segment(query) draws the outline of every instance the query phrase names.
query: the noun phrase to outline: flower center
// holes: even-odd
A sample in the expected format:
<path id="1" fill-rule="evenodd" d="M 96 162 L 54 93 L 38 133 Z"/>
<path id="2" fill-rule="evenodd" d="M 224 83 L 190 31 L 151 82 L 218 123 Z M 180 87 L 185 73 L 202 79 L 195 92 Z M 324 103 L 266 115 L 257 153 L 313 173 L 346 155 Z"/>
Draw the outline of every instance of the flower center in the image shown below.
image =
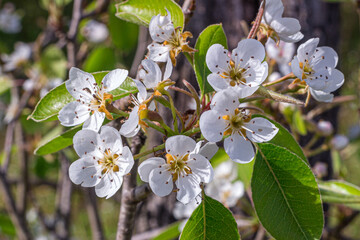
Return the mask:
<path id="1" fill-rule="evenodd" d="M 310 65 L 308 60 L 305 60 L 305 64 L 302 62 L 299 63 L 299 67 L 303 70 L 302 77 L 303 79 L 307 79 L 308 77 L 314 73 L 314 72 L 311 66 Z"/>
<path id="2" fill-rule="evenodd" d="M 246 83 L 246 79 L 244 78 L 244 74 L 246 71 L 246 69 L 235 66 L 235 64 L 233 60 L 230 60 L 230 61 L 227 72 L 223 72 L 220 76 L 224 78 L 230 78 L 230 85 L 233 87 L 241 84 L 245 84 Z"/>
<path id="3" fill-rule="evenodd" d="M 104 91 L 100 88 L 101 89 L 96 89 L 94 94 L 92 94 L 92 98 L 89 105 L 92 115 L 96 111 L 105 113 L 106 117 L 111 120 L 113 119 L 112 115 L 110 113 L 106 108 L 106 104 L 112 101 L 113 99 L 113 95 Z M 83 88 L 83 90 L 89 92 L 87 93 L 91 94 L 91 92 L 89 88 Z"/>
<path id="4" fill-rule="evenodd" d="M 187 31 L 182 33 L 181 28 L 176 28 L 169 39 L 168 40 L 163 42 L 163 45 L 166 46 L 166 45 L 170 47 L 170 58 L 174 66 L 176 65 L 176 58 L 179 53 L 183 51 L 191 53 L 191 52 L 195 52 L 196 50 L 188 46 L 187 38 L 192 38 L 192 34 L 191 33 Z"/>
<path id="5" fill-rule="evenodd" d="M 239 109 L 235 109 L 234 114 L 232 115 L 226 115 L 222 116 L 223 119 L 228 122 L 227 128 L 226 129 L 224 133 L 225 136 L 232 135 L 232 134 L 237 132 L 244 137 L 246 137 L 246 130 L 244 127 L 244 123 L 246 123 L 250 121 L 251 120 L 251 116 L 249 113 L 248 115 L 244 112 L 246 111 L 240 111 Z"/>
<path id="6" fill-rule="evenodd" d="M 189 154 L 184 155 L 180 157 L 171 155 L 172 154 L 166 154 L 166 156 L 168 167 L 168 171 L 170 171 L 172 175 L 174 183 L 180 176 L 184 177 L 184 176 L 192 173 L 192 172 L 191 168 L 187 165 Z"/>
<path id="7" fill-rule="evenodd" d="M 119 156 L 118 154 L 115 154 L 110 151 L 110 149 L 106 149 L 105 151 L 102 159 L 98 160 L 98 164 L 101 165 L 102 169 L 101 174 L 103 175 L 109 172 L 117 172 L 119 171 L 119 167 L 116 163 Z"/>

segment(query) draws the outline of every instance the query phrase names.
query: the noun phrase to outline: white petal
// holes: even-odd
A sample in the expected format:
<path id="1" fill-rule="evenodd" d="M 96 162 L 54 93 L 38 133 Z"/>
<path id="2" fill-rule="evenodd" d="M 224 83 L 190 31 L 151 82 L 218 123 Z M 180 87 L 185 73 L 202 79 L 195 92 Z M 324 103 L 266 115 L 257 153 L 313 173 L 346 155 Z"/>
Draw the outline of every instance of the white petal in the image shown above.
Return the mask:
<path id="1" fill-rule="evenodd" d="M 238 86 L 237 86 L 233 88 L 236 92 L 238 94 L 238 98 L 245 98 L 250 96 L 256 92 L 258 90 L 259 86 L 257 85 L 253 87 L 249 87 L 245 85 L 240 85 Z"/>
<path id="2" fill-rule="evenodd" d="M 97 172 L 95 167 L 94 166 L 95 162 L 93 161 L 91 156 L 83 158 L 82 158 L 75 161 L 70 165 L 69 170 L 69 176 L 71 181 L 75 184 L 81 184 L 81 186 L 86 187 L 92 187 L 96 185 L 100 180 L 95 174 Z"/>
<path id="3" fill-rule="evenodd" d="M 228 50 L 225 49 L 222 45 L 218 44 L 213 44 L 208 50 L 206 54 L 206 63 L 211 72 L 220 74 L 219 73 L 227 71 L 230 59 L 228 55 Z"/>
<path id="4" fill-rule="evenodd" d="M 122 157 L 120 160 L 119 167 L 120 167 L 125 170 L 123 171 L 119 171 L 118 174 L 124 175 L 129 173 L 132 168 L 134 164 L 134 159 L 131 151 L 129 147 L 128 146 L 124 146 L 126 147 L 123 147 L 121 155 Z M 121 152 L 116 152 L 119 153 Z"/>
<path id="5" fill-rule="evenodd" d="M 184 204 L 188 204 L 188 203 L 196 198 L 201 192 L 200 182 L 198 178 L 193 174 L 189 174 L 189 175 L 183 177 L 179 177 L 177 181 L 176 180 L 176 185 L 179 190 L 177 194 L 177 200 L 178 200 Z"/>
<path id="6" fill-rule="evenodd" d="M 302 75 L 303 71 L 300 67 L 299 65 L 299 61 L 296 55 L 291 62 L 291 70 L 297 78 L 301 79 L 302 81 Z"/>
<path id="7" fill-rule="evenodd" d="M 292 35 L 289 35 L 279 34 L 280 40 L 281 40 L 288 43 L 294 43 L 300 41 L 305 36 L 300 32 L 298 32 Z"/>
<path id="8" fill-rule="evenodd" d="M 313 38 L 300 45 L 297 51 L 297 57 L 299 61 L 305 63 L 305 59 L 306 60 L 310 59 L 311 56 L 313 56 L 319 42 L 319 38 Z"/>
<path id="9" fill-rule="evenodd" d="M 70 69 L 69 76 L 69 80 L 65 81 L 66 88 L 72 96 L 76 99 L 80 99 L 80 95 L 83 98 L 92 98 L 91 96 L 94 91 L 95 85 L 96 84 L 95 79 L 92 74 L 83 71 L 77 68 L 73 67 Z M 89 96 L 89 92 L 90 90 L 91 94 Z"/>
<path id="10" fill-rule="evenodd" d="M 211 102 L 211 109 L 215 110 L 221 113 L 228 114 L 232 114 L 237 107 L 239 106 L 238 95 L 233 89 L 226 89 L 215 94 Z"/>
<path id="11" fill-rule="evenodd" d="M 82 123 L 86 121 L 90 116 L 90 111 L 88 110 L 88 106 L 85 105 L 75 101 L 71 102 L 66 105 L 59 111 L 59 115 L 58 116 L 59 120 L 63 126 L 74 126 Z"/>
<path id="12" fill-rule="evenodd" d="M 314 69 L 328 69 L 325 67 L 334 68 L 335 68 L 338 62 L 338 56 L 334 49 L 330 47 L 318 47 L 319 48 L 316 48 L 314 56 L 313 54 L 313 59 L 312 64 Z"/>
<path id="13" fill-rule="evenodd" d="M 217 142 L 221 140 L 223 136 L 223 132 L 225 131 L 227 124 L 223 118 L 222 119 L 222 114 L 214 110 L 210 110 L 203 113 L 200 118 L 200 128 L 203 135 L 206 140 L 213 142 Z"/>
<path id="14" fill-rule="evenodd" d="M 83 129 L 83 130 L 78 131 L 75 135 L 73 139 L 74 148 L 77 154 L 81 157 L 85 156 L 90 155 L 95 151 L 97 151 L 97 147 L 99 146 L 100 142 L 99 134 L 95 131 L 87 129 Z"/>
<path id="15" fill-rule="evenodd" d="M 215 91 L 219 91 L 224 90 L 230 87 L 230 79 L 224 78 L 222 78 L 219 74 L 215 73 L 212 73 L 208 75 L 207 79 L 209 84 L 213 87 Z"/>
<path id="16" fill-rule="evenodd" d="M 344 76 L 342 72 L 336 69 L 328 69 L 330 74 L 328 78 L 329 79 L 325 79 L 325 88 L 321 90 L 328 93 L 336 90 L 342 86 L 344 82 Z"/>
<path id="17" fill-rule="evenodd" d="M 284 8 L 283 4 L 281 0 L 268 0 L 265 5 L 264 18 L 267 24 L 270 24 L 273 20 L 274 19 L 281 18 L 284 10 Z"/>
<path id="18" fill-rule="evenodd" d="M 171 56 L 168 56 L 168 60 L 167 60 L 164 74 L 163 79 L 164 80 L 165 80 L 169 79 L 172 73 L 173 67 L 170 57 Z"/>
<path id="19" fill-rule="evenodd" d="M 247 76 L 245 76 L 247 85 L 251 87 L 260 85 L 261 84 L 265 81 L 268 75 L 268 64 L 265 62 L 261 63 L 260 61 L 251 61 L 252 65 L 251 63 L 250 70 L 249 68 L 246 72 Z M 251 76 L 248 75 L 251 73 Z"/>
<path id="20" fill-rule="evenodd" d="M 174 156 L 182 156 L 191 152 L 195 149 L 196 145 L 196 142 L 191 138 L 187 136 L 181 135 L 177 135 L 168 138 L 165 143 L 166 153 L 168 153 Z"/>
<path id="21" fill-rule="evenodd" d="M 299 22 L 297 19 L 293 18 L 281 18 L 277 19 L 273 19 L 275 20 L 271 22 L 271 27 L 279 34 L 290 36 L 300 31 L 301 27 Z"/>
<path id="22" fill-rule="evenodd" d="M 226 200 L 226 205 L 227 203 L 228 207 L 234 207 L 240 198 L 244 195 L 245 189 L 244 190 L 244 185 L 241 181 L 237 181 L 233 183 L 232 183 L 229 190 L 230 194 Z"/>
<path id="23" fill-rule="evenodd" d="M 193 175 L 194 174 L 200 178 L 201 182 L 208 183 L 212 181 L 214 174 L 214 172 L 212 167 L 209 161 L 203 156 L 199 154 L 190 154 L 189 156 L 188 165 L 191 169 Z"/>
<path id="24" fill-rule="evenodd" d="M 119 131 L 112 127 L 108 126 L 103 126 L 102 128 L 101 126 L 100 137 L 100 143 L 103 147 L 104 149 L 106 148 L 110 148 L 112 152 L 122 152 L 123 146 L 121 137 Z"/>
<path id="25" fill-rule="evenodd" d="M 117 88 L 124 82 L 128 75 L 128 71 L 124 69 L 116 69 L 111 71 L 103 78 L 102 82 L 102 86 L 105 88 L 107 92 L 109 92 Z"/>
<path id="26" fill-rule="evenodd" d="M 310 92 L 314 99 L 315 99 L 320 102 L 332 102 L 334 97 L 334 95 L 330 93 L 326 93 L 322 91 L 318 91 L 311 88 L 310 87 Z"/>
<path id="27" fill-rule="evenodd" d="M 150 59 L 157 62 L 164 62 L 168 61 L 170 48 L 161 44 L 155 43 L 153 43 L 148 46 L 149 54 L 149 59 Z"/>
<path id="28" fill-rule="evenodd" d="M 230 136 L 224 140 L 224 147 L 225 151 L 233 161 L 240 163 L 247 163 L 251 162 L 254 158 L 255 154 L 254 148 L 250 140 L 245 140 L 243 137 L 238 134 L 233 134 L 235 135 Z"/>
<path id="29" fill-rule="evenodd" d="M 114 195 L 120 188 L 122 184 L 123 180 L 124 179 L 120 176 L 119 176 L 116 174 L 108 174 L 104 175 L 100 182 L 100 183 L 95 186 L 95 192 L 97 196 L 102 198 L 105 197 L 107 199 Z"/>
<path id="30" fill-rule="evenodd" d="M 132 80 L 135 82 L 137 89 L 138 87 L 138 91 L 137 98 L 140 103 L 141 103 L 146 100 L 147 96 L 147 92 L 146 88 L 142 82 L 136 79 Z"/>
<path id="31" fill-rule="evenodd" d="M 122 125 L 120 129 L 120 134 L 126 137 L 132 137 L 136 135 L 140 129 L 138 111 L 139 107 L 137 106 L 135 106 L 130 114 L 128 119 Z"/>
<path id="32" fill-rule="evenodd" d="M 265 56 L 265 49 L 263 45 L 258 41 L 254 39 L 244 39 L 239 42 L 237 48 L 234 49 L 232 53 L 232 58 L 234 59 L 235 63 L 236 66 L 241 64 L 246 63 L 251 59 L 255 60 L 259 60 L 261 62 L 264 60 Z"/>
<path id="33" fill-rule="evenodd" d="M 152 157 L 142 162 L 139 167 L 138 170 L 139 175 L 142 181 L 146 182 L 150 182 L 149 181 L 150 172 L 154 169 L 157 168 L 162 169 L 162 171 L 166 171 L 165 169 L 162 165 L 166 164 L 165 163 L 165 161 L 163 158 L 157 157 Z"/>
<path id="34" fill-rule="evenodd" d="M 99 131 L 104 121 L 105 117 L 105 113 L 96 111 L 94 111 L 94 113 L 85 121 L 83 125 L 83 129 L 90 129 L 95 131 Z"/>
<path id="35" fill-rule="evenodd" d="M 211 158 L 215 155 L 219 148 L 216 144 L 217 143 L 212 142 L 208 142 L 202 147 L 201 147 L 199 152 L 197 152 L 206 158 L 206 159 L 211 160 Z"/>
<path id="36" fill-rule="evenodd" d="M 161 80 L 162 73 L 158 65 L 153 61 L 149 59 L 146 59 L 141 62 L 141 64 L 144 69 L 140 70 L 139 74 L 140 80 L 142 80 L 144 84 L 147 88 L 155 88 L 157 85 L 162 79 Z"/>
<path id="37" fill-rule="evenodd" d="M 161 197 L 165 196 L 170 194 L 173 189 L 173 185 L 172 176 L 169 171 L 167 171 L 161 168 L 156 168 L 150 172 L 149 179 L 149 183 L 150 187 L 154 193 L 155 194 Z"/>
<path id="38" fill-rule="evenodd" d="M 251 119 L 251 121 L 245 124 L 244 123 L 245 127 L 253 131 L 254 132 L 247 132 L 248 134 L 249 139 L 255 142 L 260 142 L 258 143 L 270 141 L 277 133 L 279 129 L 267 119 L 259 117 L 255 118 Z"/>
<path id="39" fill-rule="evenodd" d="M 160 14 L 152 17 L 149 24 L 149 31 L 150 35 L 154 41 L 158 42 L 162 42 L 168 40 L 171 36 L 174 31 L 174 25 L 172 24 L 170 12 L 166 11 L 169 13 L 165 16 L 161 16 Z"/>

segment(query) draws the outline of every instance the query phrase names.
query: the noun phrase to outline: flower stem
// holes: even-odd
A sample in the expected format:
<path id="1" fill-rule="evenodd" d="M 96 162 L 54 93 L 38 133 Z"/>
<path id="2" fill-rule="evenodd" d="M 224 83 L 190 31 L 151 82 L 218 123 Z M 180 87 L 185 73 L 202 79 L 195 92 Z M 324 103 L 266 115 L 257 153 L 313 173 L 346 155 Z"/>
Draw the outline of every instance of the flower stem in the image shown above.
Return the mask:
<path id="1" fill-rule="evenodd" d="M 281 83 L 287 80 L 292 79 L 297 77 L 295 76 L 292 72 L 274 81 L 270 82 L 269 82 L 263 85 L 264 87 L 271 86 L 276 84 Z"/>
<path id="2" fill-rule="evenodd" d="M 158 146 L 146 151 L 139 153 L 135 155 L 134 154 L 134 159 L 138 159 L 147 155 L 163 149 L 165 148 L 165 142 L 164 144 L 158 145 Z"/>
<path id="3" fill-rule="evenodd" d="M 183 135 L 190 136 L 197 133 L 201 132 L 200 129 L 201 128 L 194 128 L 190 130 L 183 133 Z"/>
<path id="4" fill-rule="evenodd" d="M 177 111 L 175 107 L 174 102 L 169 92 L 165 91 L 164 93 L 169 99 L 170 104 L 171 108 L 172 115 L 173 119 L 173 124 L 175 132 L 175 133 L 179 133 L 178 126 L 177 115 Z"/>
<path id="5" fill-rule="evenodd" d="M 111 104 L 108 104 L 106 107 L 107 110 L 111 113 L 113 113 L 121 116 L 122 117 L 128 117 L 129 115 L 129 114 L 125 112 L 118 109 Z"/>
<path id="6" fill-rule="evenodd" d="M 269 98 L 275 101 L 282 102 L 290 103 L 299 105 L 303 105 L 305 104 L 301 101 L 292 97 L 277 93 L 273 91 L 267 89 L 263 86 L 260 86 L 256 92 L 258 94 L 267 98 Z"/>

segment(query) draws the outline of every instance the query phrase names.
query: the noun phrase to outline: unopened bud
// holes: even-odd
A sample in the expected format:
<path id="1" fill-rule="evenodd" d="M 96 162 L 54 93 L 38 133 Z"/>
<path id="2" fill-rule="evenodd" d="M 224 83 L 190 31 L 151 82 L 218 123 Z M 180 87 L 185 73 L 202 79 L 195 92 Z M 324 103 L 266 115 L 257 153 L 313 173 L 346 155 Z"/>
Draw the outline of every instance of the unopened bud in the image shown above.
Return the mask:
<path id="1" fill-rule="evenodd" d="M 317 178 L 321 178 L 327 175 L 328 174 L 327 165 L 326 163 L 321 162 L 317 162 L 313 168 L 313 171 Z"/>
<path id="2" fill-rule="evenodd" d="M 349 139 L 346 136 L 338 134 L 339 135 L 335 135 L 333 139 L 331 141 L 332 146 L 337 150 L 341 150 L 345 148 L 349 143 Z"/>
<path id="3" fill-rule="evenodd" d="M 326 121 L 320 120 L 317 125 L 318 129 L 321 133 L 322 135 L 327 136 L 331 135 L 333 132 L 333 128 L 332 124 L 328 121 Z"/>

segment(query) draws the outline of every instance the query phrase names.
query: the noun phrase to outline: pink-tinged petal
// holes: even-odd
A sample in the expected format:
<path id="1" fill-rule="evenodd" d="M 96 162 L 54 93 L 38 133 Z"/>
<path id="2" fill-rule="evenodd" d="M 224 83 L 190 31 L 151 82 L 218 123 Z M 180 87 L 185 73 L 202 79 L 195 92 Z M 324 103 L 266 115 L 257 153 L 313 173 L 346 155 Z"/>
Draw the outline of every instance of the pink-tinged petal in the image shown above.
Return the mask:
<path id="1" fill-rule="evenodd" d="M 100 132 L 99 137 L 100 135 L 100 143 L 103 148 L 110 148 L 112 152 L 122 152 L 123 148 L 122 140 L 119 131 L 112 127 L 108 126 L 102 126 Z"/>
<path id="2" fill-rule="evenodd" d="M 263 45 L 258 41 L 254 39 L 244 39 L 239 42 L 237 47 L 233 50 L 232 55 L 233 60 L 234 58 L 235 64 L 236 66 L 241 65 L 248 62 L 250 59 L 254 60 L 258 60 L 261 62 L 264 60 L 265 56 L 265 49 Z"/>
<path id="3" fill-rule="evenodd" d="M 292 35 L 300 31 L 301 27 L 301 26 L 298 20 L 294 18 L 278 18 L 280 19 L 275 19 L 271 22 L 270 26 L 274 29 L 276 33 L 280 34 L 287 35 L 287 36 Z"/>
<path id="4" fill-rule="evenodd" d="M 128 75 L 128 71 L 124 69 L 116 69 L 111 71 L 103 78 L 102 83 L 102 85 L 107 92 L 109 92 L 119 87 L 126 79 Z"/>
<path id="5" fill-rule="evenodd" d="M 233 134 L 224 140 L 224 147 L 225 151 L 229 156 L 232 160 L 238 163 L 242 163 L 242 164 L 251 162 L 254 158 L 255 154 L 254 146 L 252 144 L 250 140 L 246 140 L 241 136 L 238 134 Z"/>
<path id="6" fill-rule="evenodd" d="M 189 174 L 189 175 L 181 177 L 181 175 L 175 183 L 177 187 L 179 190 L 176 199 L 184 204 L 187 204 L 193 200 L 201 193 L 200 180 L 198 177 L 193 174 Z"/>
<path id="7" fill-rule="evenodd" d="M 73 126 L 78 125 L 86 121 L 90 116 L 90 112 L 87 106 L 78 102 L 74 101 L 69 103 L 62 108 L 59 112 L 58 118 L 59 118 L 60 123 L 64 126 Z"/>
<path id="8" fill-rule="evenodd" d="M 196 145 L 196 142 L 191 138 L 187 136 L 181 135 L 177 135 L 168 138 L 165 143 L 166 153 L 168 153 L 174 156 L 182 156 L 191 152 L 195 149 Z"/>
<path id="9" fill-rule="evenodd" d="M 96 185 L 100 180 L 96 175 L 97 170 L 96 169 L 94 165 L 95 164 L 97 164 L 90 156 L 88 157 L 82 158 L 75 161 L 70 165 L 69 170 L 69 175 L 70 179 L 73 183 L 78 185 L 81 184 L 81 186 L 86 187 L 92 187 Z"/>
<path id="10" fill-rule="evenodd" d="M 338 62 L 338 56 L 334 49 L 330 47 L 318 47 L 317 49 L 316 47 L 315 53 L 313 56 L 312 64 L 314 69 L 319 69 L 323 70 L 329 68 L 335 68 Z"/>
<path id="11" fill-rule="evenodd" d="M 120 129 L 120 134 L 126 137 L 132 137 L 136 135 L 140 129 L 138 111 L 139 107 L 137 106 L 135 106 L 130 114 L 128 119 L 122 125 Z"/>
<path id="12" fill-rule="evenodd" d="M 119 152 L 121 151 L 116 152 L 119 154 L 122 154 L 118 161 L 119 168 L 120 167 L 124 169 L 123 171 L 119 171 L 118 174 L 123 175 L 128 174 L 132 168 L 134 164 L 134 159 L 130 149 L 128 149 L 130 148 L 126 146 L 122 149 L 122 153 Z"/>
<path id="13" fill-rule="evenodd" d="M 98 147 L 100 143 L 100 141 L 99 134 L 95 131 L 87 129 L 83 129 L 83 130 L 78 131 L 75 135 L 73 139 L 74 148 L 77 154 L 81 157 L 85 157 L 89 155 L 92 155 L 92 153 L 98 151 Z"/>
<path id="14" fill-rule="evenodd" d="M 284 11 L 284 7 L 282 1 L 280 0 L 268 0 L 267 2 L 266 0 L 264 15 L 263 17 L 265 21 L 268 25 L 275 19 L 281 18 Z"/>
<path id="15" fill-rule="evenodd" d="M 191 169 L 192 173 L 200 178 L 201 182 L 208 183 L 212 181 L 214 174 L 213 168 L 212 167 L 209 161 L 203 156 L 199 154 L 190 154 L 189 156 L 189 160 L 187 161 L 188 165 Z"/>
<path id="16" fill-rule="evenodd" d="M 267 119 L 259 117 L 251 119 L 251 121 L 243 125 L 251 131 L 249 132 L 250 131 L 247 132 L 249 139 L 253 141 L 254 142 L 258 142 L 258 143 L 270 141 L 277 133 L 279 129 Z"/>
<path id="17" fill-rule="evenodd" d="M 162 171 L 166 171 L 166 169 L 162 166 L 165 164 L 165 160 L 163 158 L 157 157 L 152 157 L 142 162 L 139 167 L 138 170 L 139 175 L 142 181 L 147 182 L 149 182 L 149 178 L 150 174 L 151 171 L 157 168 Z"/>
<path id="18" fill-rule="evenodd" d="M 92 74 L 83 71 L 77 68 L 73 67 L 70 69 L 69 76 L 69 80 L 65 81 L 66 88 L 72 96 L 76 99 L 81 99 L 83 100 L 92 99 L 92 95 L 94 92 L 97 86 L 96 85 L 95 79 Z"/>
<path id="19" fill-rule="evenodd" d="M 93 130 L 98 132 L 100 129 L 104 121 L 105 117 L 105 113 L 96 111 L 84 122 L 83 127 L 83 129 L 88 129 Z"/>
<path id="20" fill-rule="evenodd" d="M 228 55 L 228 50 L 223 47 L 222 45 L 218 44 L 213 44 L 208 50 L 206 54 L 206 63 L 211 72 L 220 74 L 221 73 L 227 71 L 229 65 L 230 59 Z"/>
<path id="21" fill-rule="evenodd" d="M 297 52 L 297 57 L 299 61 L 305 63 L 305 60 L 309 60 L 309 62 L 311 57 L 314 54 L 316 49 L 319 42 L 319 38 L 312 38 L 307 41 L 299 46 Z"/>
<path id="22" fill-rule="evenodd" d="M 162 73 L 158 65 L 153 61 L 149 59 L 146 59 L 141 62 L 141 64 L 144 69 L 141 69 L 139 72 L 139 79 L 142 80 L 142 81 L 147 88 L 155 88 L 157 85 L 162 79 L 161 80 Z"/>
<path id="23" fill-rule="evenodd" d="M 230 79 L 226 78 L 222 78 L 219 74 L 215 73 L 212 73 L 208 75 L 207 79 L 209 84 L 213 87 L 215 91 L 219 91 L 224 90 L 230 87 Z"/>
<path id="24" fill-rule="evenodd" d="M 212 142 L 208 142 L 202 147 L 200 149 L 198 153 L 205 157 L 206 159 L 211 160 L 211 158 L 215 155 L 219 148 L 216 144 L 217 143 Z"/>
<path id="25" fill-rule="evenodd" d="M 219 112 L 224 114 L 232 114 L 237 107 L 238 109 L 239 104 L 238 97 L 238 93 L 231 88 L 219 92 L 215 94 L 211 102 L 211 109 Z"/>
<path id="26" fill-rule="evenodd" d="M 149 54 L 149 59 L 150 59 L 157 62 L 167 62 L 169 58 L 169 54 L 170 48 L 161 44 L 155 43 L 153 43 L 148 46 Z"/>
<path id="27" fill-rule="evenodd" d="M 167 171 L 161 168 L 156 168 L 150 172 L 149 179 L 149 183 L 150 187 L 154 193 L 155 194 L 161 197 L 163 197 L 170 194 L 173 189 L 173 185 L 172 176 L 169 171 Z"/>
<path id="28" fill-rule="evenodd" d="M 280 40 L 281 40 L 288 43 L 294 43 L 300 41 L 305 36 L 300 32 L 298 32 L 292 35 L 279 34 Z"/>
<path id="29" fill-rule="evenodd" d="M 227 124 L 223 118 L 222 117 L 223 115 L 218 112 L 214 110 L 210 110 L 203 113 L 200 118 L 200 128 L 203 135 L 207 140 L 213 142 L 217 142 L 221 140 L 223 136 L 223 132 L 224 132 L 227 126 Z"/>
<path id="30" fill-rule="evenodd" d="M 321 102 L 332 102 L 334 97 L 334 95 L 330 93 L 327 93 L 322 91 L 318 91 L 311 88 L 310 87 L 310 92 L 313 98 L 318 101 Z"/>
<path id="31" fill-rule="evenodd" d="M 174 31 L 174 26 L 171 20 L 171 16 L 169 11 L 166 12 L 169 13 L 165 16 L 161 16 L 160 14 L 152 17 L 149 24 L 149 32 L 152 39 L 157 42 L 162 42 L 168 40 L 171 36 Z"/>

